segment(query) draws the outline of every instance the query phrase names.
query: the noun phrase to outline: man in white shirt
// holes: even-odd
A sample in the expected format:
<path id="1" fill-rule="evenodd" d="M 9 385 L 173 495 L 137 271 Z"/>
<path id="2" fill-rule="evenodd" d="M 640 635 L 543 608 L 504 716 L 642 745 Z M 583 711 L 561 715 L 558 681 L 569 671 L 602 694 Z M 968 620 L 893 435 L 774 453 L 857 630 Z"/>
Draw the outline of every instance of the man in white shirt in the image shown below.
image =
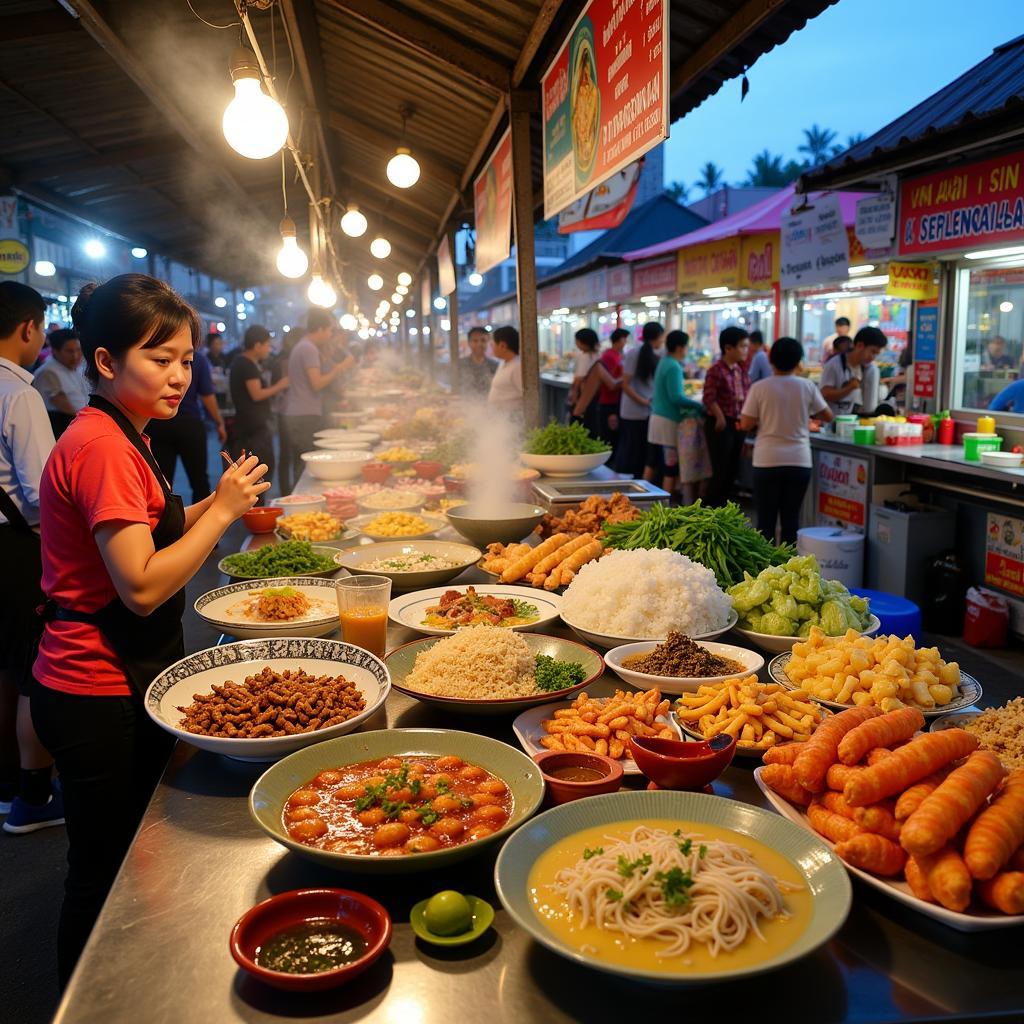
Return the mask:
<path id="1" fill-rule="evenodd" d="M 51 357 L 35 371 L 33 386 L 42 394 L 55 436 L 60 436 L 80 409 L 85 407 L 89 400 L 89 388 L 81 370 L 82 352 L 77 333 L 70 329 L 61 329 L 51 333 L 48 340 L 51 351 Z"/>
<path id="2" fill-rule="evenodd" d="M 17 282 L 0 281 L 0 507 L 0 560 L 5 572 L 4 586 L 0 588 L 0 748 L 0 812 L 8 815 L 3 828 L 10 833 L 28 832 L 63 823 L 63 807 L 59 792 L 51 788 L 52 759 L 40 743 L 31 722 L 27 697 L 34 643 L 42 628 L 34 609 L 42 602 L 39 536 L 39 484 L 43 468 L 55 441 L 42 397 L 33 387 L 33 377 L 27 368 L 35 362 L 45 340 L 43 329 L 45 302 L 36 290 Z"/>
<path id="3" fill-rule="evenodd" d="M 851 349 L 832 358 L 823 367 L 819 385 L 822 394 L 834 415 L 857 413 L 871 414 L 878 404 L 879 372 L 874 362 L 883 348 L 887 346 L 887 337 L 878 327 L 865 326 L 858 331 Z"/>
<path id="4" fill-rule="evenodd" d="M 521 417 L 524 411 L 523 400 L 524 395 L 521 362 L 519 354 L 519 333 L 513 326 L 501 326 L 492 333 L 492 353 L 501 363 L 495 374 L 491 383 L 488 398 L 489 404 L 496 408 Z"/>

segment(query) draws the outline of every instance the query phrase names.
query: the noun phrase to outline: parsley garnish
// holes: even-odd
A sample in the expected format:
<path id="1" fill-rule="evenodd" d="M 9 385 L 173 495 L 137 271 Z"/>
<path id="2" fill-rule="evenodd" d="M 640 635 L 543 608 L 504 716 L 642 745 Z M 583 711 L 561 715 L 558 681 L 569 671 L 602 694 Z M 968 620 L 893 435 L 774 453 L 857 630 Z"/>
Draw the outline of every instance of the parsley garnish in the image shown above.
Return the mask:
<path id="1" fill-rule="evenodd" d="M 699 848 L 699 857 L 702 859 L 707 855 L 708 848 L 705 844 L 701 844 Z"/>
<path id="2" fill-rule="evenodd" d="M 687 905 L 690 899 L 689 889 L 693 886 L 694 882 L 689 871 L 684 871 L 680 868 L 675 867 L 666 872 L 658 872 L 655 876 L 655 882 L 660 885 L 664 901 L 669 908 L 676 909 L 681 909 Z"/>
<path id="3" fill-rule="evenodd" d="M 652 862 L 652 858 L 650 854 L 645 854 L 636 860 L 631 862 L 626 860 L 624 856 L 620 855 L 617 860 L 617 870 L 620 875 L 625 878 L 629 878 L 633 876 L 634 871 L 638 868 L 647 868 Z"/>
<path id="4" fill-rule="evenodd" d="M 692 839 L 688 838 L 679 844 L 679 850 L 684 856 L 688 856 L 690 854 L 692 846 Z"/>
<path id="5" fill-rule="evenodd" d="M 600 847 L 592 849 L 585 848 L 583 852 L 583 859 L 588 860 L 595 856 L 600 855 L 604 853 L 604 849 Z"/>
<path id="6" fill-rule="evenodd" d="M 620 901 L 623 897 L 623 891 L 610 888 L 607 889 L 605 894 L 608 899 L 612 901 Z"/>
<path id="7" fill-rule="evenodd" d="M 441 815 L 438 811 L 434 810 L 429 802 L 426 802 L 416 809 L 424 826 L 428 826 L 432 825 L 438 821 Z"/>

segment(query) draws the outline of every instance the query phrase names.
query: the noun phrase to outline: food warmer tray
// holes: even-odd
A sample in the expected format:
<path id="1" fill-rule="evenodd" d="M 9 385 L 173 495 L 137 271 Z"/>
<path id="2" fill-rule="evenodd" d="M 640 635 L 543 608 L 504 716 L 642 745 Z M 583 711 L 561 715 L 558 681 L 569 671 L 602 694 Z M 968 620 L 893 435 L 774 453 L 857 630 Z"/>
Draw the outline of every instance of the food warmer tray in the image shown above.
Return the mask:
<path id="1" fill-rule="evenodd" d="M 615 493 L 621 493 L 640 509 L 645 510 L 656 504 L 667 504 L 670 496 L 666 491 L 642 479 L 599 479 L 582 477 L 570 479 L 539 479 L 533 482 L 533 489 L 538 501 L 552 513 L 562 513 L 569 509 L 578 507 L 582 501 L 593 495 L 608 499 Z"/>

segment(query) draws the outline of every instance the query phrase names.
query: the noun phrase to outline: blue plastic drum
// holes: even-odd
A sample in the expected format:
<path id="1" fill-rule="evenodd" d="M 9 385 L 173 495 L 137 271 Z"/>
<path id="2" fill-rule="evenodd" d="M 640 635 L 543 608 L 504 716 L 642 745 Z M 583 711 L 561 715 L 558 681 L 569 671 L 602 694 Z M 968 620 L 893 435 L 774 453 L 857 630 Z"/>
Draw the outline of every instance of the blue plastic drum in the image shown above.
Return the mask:
<path id="1" fill-rule="evenodd" d="M 895 634 L 902 638 L 908 635 L 912 636 L 916 642 L 920 643 L 921 623 L 921 610 L 916 604 L 905 598 L 876 590 L 861 588 L 850 588 L 851 593 L 864 597 L 869 601 L 869 611 L 878 617 L 881 623 L 879 634 Z"/>

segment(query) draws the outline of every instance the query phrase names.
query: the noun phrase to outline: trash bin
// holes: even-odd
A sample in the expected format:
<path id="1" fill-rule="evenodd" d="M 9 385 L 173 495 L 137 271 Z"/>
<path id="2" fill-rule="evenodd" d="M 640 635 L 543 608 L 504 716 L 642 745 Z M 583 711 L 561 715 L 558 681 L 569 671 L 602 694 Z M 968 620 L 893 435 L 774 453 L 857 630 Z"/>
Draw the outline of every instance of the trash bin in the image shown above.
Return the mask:
<path id="1" fill-rule="evenodd" d="M 831 527 L 809 527 L 798 530 L 797 539 L 797 549 L 800 555 L 814 555 L 818 561 L 822 578 L 841 581 L 847 588 L 859 587 L 863 584 L 864 535 Z"/>
<path id="2" fill-rule="evenodd" d="M 867 543 L 867 586 L 884 592 L 903 596 L 922 607 L 928 602 L 928 566 L 937 555 L 955 546 L 955 515 L 943 508 L 919 504 L 911 500 L 900 500 L 889 503 L 871 505 Z"/>

